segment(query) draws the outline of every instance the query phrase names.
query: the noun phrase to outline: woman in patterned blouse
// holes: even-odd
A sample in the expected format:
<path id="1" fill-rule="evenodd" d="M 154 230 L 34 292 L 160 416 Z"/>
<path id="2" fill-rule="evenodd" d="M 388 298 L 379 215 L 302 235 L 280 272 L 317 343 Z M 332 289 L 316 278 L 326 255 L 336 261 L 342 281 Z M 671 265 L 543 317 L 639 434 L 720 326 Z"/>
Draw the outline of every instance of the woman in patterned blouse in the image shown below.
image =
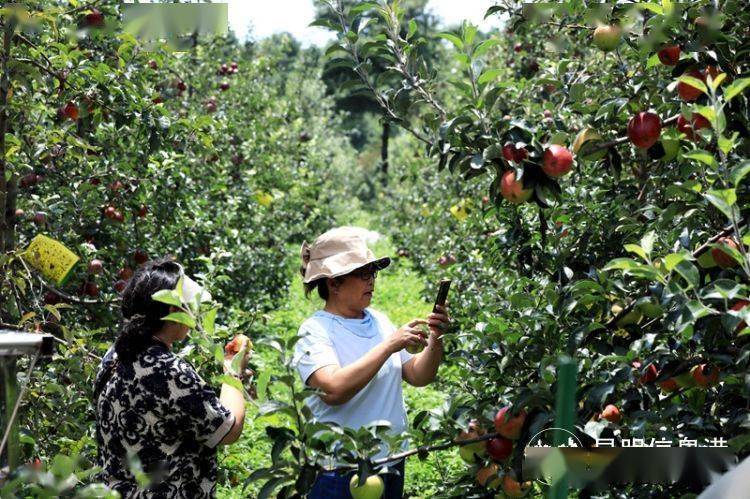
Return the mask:
<path id="1" fill-rule="evenodd" d="M 123 327 L 118 337 L 103 359 L 95 384 L 96 422 L 96 435 L 99 447 L 100 479 L 124 497 L 187 498 L 213 497 L 217 475 L 216 450 L 217 444 L 229 444 L 238 440 L 243 427 L 245 408 L 244 395 L 238 390 L 224 383 L 220 396 L 200 377 L 189 363 L 172 352 L 172 343 L 185 339 L 189 330 L 188 326 L 162 319 L 177 308 L 153 300 L 152 295 L 159 290 L 174 289 L 184 273 L 180 265 L 168 259 L 149 262 L 137 270 L 123 292 L 122 301 Z M 136 474 L 143 471 L 148 479 L 148 485 L 140 487 Z M 242 371 L 247 361 L 244 357 Z"/>

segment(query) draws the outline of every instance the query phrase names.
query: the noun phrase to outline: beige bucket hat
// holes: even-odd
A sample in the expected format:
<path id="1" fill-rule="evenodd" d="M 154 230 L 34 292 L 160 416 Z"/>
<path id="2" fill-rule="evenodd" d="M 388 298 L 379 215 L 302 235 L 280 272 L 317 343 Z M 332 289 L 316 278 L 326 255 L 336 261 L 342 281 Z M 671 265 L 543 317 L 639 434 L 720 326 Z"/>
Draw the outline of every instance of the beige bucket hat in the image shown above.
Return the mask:
<path id="1" fill-rule="evenodd" d="M 364 235 L 367 231 L 357 227 L 344 226 L 332 229 L 319 236 L 311 246 L 305 241 L 301 248 L 302 268 L 304 272 L 303 283 L 309 283 L 323 277 L 338 277 L 349 273 L 361 267 L 372 265 L 377 270 L 381 270 L 387 267 L 391 261 L 390 257 L 376 258 L 373 252 L 368 248 Z"/>

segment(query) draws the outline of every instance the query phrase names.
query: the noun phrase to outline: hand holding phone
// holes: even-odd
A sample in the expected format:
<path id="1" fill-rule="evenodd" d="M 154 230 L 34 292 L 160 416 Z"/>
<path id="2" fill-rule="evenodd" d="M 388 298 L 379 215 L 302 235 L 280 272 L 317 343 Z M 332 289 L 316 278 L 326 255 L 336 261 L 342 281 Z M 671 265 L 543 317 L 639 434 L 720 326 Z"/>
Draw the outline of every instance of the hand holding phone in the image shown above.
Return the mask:
<path id="1" fill-rule="evenodd" d="M 438 292 L 433 309 L 433 313 L 439 312 L 437 306 L 444 307 L 448 298 L 447 297 L 450 287 L 452 281 L 449 279 L 441 279 Z"/>

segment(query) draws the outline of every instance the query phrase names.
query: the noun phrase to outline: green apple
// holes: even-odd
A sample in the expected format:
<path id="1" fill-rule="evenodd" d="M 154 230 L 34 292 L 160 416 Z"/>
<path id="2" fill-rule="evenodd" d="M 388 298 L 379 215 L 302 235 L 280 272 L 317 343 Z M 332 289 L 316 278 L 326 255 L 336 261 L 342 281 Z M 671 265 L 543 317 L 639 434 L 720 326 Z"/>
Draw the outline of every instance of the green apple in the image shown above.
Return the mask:
<path id="1" fill-rule="evenodd" d="M 353 498 L 354 499 L 379 499 L 382 497 L 384 490 L 384 483 L 382 478 L 378 475 L 370 475 L 362 486 L 357 487 L 358 479 L 358 475 L 354 474 L 350 482 L 350 492 Z"/>
<path id="2" fill-rule="evenodd" d="M 593 35 L 593 41 L 595 46 L 605 52 L 614 50 L 620 44 L 622 36 L 622 31 L 620 27 L 615 25 L 604 25 L 596 28 Z"/>
<path id="3" fill-rule="evenodd" d="M 486 454 L 486 442 L 476 442 L 476 443 L 465 445 L 459 447 L 459 455 L 465 462 L 469 464 L 473 464 L 477 461 L 477 457 L 483 459 Z"/>

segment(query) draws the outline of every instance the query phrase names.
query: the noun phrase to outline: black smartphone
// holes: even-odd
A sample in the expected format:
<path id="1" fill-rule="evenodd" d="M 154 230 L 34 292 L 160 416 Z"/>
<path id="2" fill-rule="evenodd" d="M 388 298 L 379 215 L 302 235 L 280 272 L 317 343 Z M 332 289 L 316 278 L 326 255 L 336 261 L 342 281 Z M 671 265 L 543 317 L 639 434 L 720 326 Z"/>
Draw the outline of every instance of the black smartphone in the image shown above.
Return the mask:
<path id="1" fill-rule="evenodd" d="M 433 312 L 438 312 L 437 306 L 445 306 L 447 298 L 451 283 L 451 279 L 441 279 L 438 292 L 437 297 L 435 301 L 435 305 L 433 308 Z"/>

